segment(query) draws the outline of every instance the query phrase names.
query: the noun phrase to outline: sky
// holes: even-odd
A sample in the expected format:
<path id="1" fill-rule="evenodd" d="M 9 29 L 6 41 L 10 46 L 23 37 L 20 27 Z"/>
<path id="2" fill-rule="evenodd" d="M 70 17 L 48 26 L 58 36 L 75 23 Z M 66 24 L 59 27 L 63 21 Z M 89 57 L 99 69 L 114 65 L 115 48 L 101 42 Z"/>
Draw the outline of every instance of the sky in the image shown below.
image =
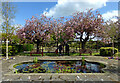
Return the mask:
<path id="1" fill-rule="evenodd" d="M 94 11 L 98 10 L 102 15 L 105 21 L 109 19 L 112 19 L 114 21 L 118 20 L 115 18 L 111 18 L 114 16 L 118 16 L 118 1 L 116 0 L 114 2 L 111 0 L 57 0 L 59 1 L 52 0 L 54 1 L 50 1 L 46 2 L 48 1 L 34 2 L 21 2 L 23 1 L 17 2 L 12 2 L 14 6 L 15 5 L 17 10 L 15 16 L 16 16 L 14 20 L 14 25 L 20 24 L 20 25 L 24 26 L 25 24 L 25 20 L 29 19 L 33 16 L 41 16 L 39 15 L 47 13 L 46 16 L 52 16 L 56 18 L 60 17 L 61 16 L 68 16 L 68 17 L 75 12 L 78 11 L 82 12 L 83 11 L 86 9 L 88 9 L 93 8 L 93 12 Z"/>

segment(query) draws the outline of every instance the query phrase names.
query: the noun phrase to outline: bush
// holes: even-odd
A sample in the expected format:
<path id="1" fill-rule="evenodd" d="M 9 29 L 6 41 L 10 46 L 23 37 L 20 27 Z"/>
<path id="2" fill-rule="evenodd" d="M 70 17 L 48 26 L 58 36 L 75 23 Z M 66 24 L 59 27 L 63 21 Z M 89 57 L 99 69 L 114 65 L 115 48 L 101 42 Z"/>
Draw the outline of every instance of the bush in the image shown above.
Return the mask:
<path id="1" fill-rule="evenodd" d="M 9 56 L 13 56 L 18 52 L 15 48 L 15 46 L 8 46 L 8 54 Z M 4 56 L 6 55 L 6 46 L 4 44 L 2 47 L 1 45 L 3 57 Z"/>
<path id="2" fill-rule="evenodd" d="M 15 47 L 18 52 L 19 54 L 19 52 L 23 52 L 24 51 L 23 46 L 24 45 L 15 45 Z"/>
<path id="3" fill-rule="evenodd" d="M 34 47 L 34 45 L 32 44 L 24 44 L 23 49 L 24 47 L 24 51 L 31 51 Z"/>
<path id="4" fill-rule="evenodd" d="M 26 44 L 22 45 L 15 45 L 15 47 L 18 51 L 19 52 L 27 51 L 31 51 L 34 47 L 34 45 L 32 44 Z"/>
<path id="5" fill-rule="evenodd" d="M 118 52 L 118 49 L 116 48 L 114 48 L 114 54 L 113 53 L 113 47 L 101 47 L 100 50 L 100 55 L 105 56 L 112 56 L 113 55 Z"/>
<path id="6" fill-rule="evenodd" d="M 8 47 L 8 55 L 11 56 L 12 55 L 13 56 L 18 53 L 20 52 L 27 51 L 31 51 L 33 48 L 34 47 L 33 44 L 26 44 L 22 45 L 12 45 L 14 46 L 10 45 Z M 0 48 L 2 48 L 2 55 L 4 55 L 5 57 L 6 53 L 6 45 L 2 45 Z"/>

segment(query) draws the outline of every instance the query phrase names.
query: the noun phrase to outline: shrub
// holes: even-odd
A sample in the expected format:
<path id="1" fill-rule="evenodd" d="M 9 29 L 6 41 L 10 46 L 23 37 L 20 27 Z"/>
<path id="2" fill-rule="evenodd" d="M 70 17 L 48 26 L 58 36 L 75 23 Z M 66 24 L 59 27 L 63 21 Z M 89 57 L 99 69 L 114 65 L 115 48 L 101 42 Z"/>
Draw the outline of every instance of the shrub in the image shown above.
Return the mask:
<path id="1" fill-rule="evenodd" d="M 32 44 L 24 44 L 23 48 L 24 46 L 24 51 L 31 51 L 34 47 L 34 45 Z"/>
<path id="2" fill-rule="evenodd" d="M 8 46 L 8 54 L 9 56 L 13 56 L 18 52 L 15 48 L 15 46 Z M 6 46 L 4 45 L 0 47 L 1 49 L 2 47 L 2 53 L 5 57 L 6 53 Z"/>
<path id="3" fill-rule="evenodd" d="M 118 52 L 118 49 L 116 48 L 114 48 L 114 54 L 113 53 L 113 47 L 101 47 L 100 50 L 100 55 L 105 56 L 112 56 L 113 55 Z"/>
<path id="4" fill-rule="evenodd" d="M 13 56 L 18 53 L 20 52 L 27 51 L 31 51 L 33 48 L 34 47 L 33 44 L 27 44 L 23 45 L 9 45 L 8 48 L 8 55 L 11 56 L 12 55 Z M 6 53 L 6 45 L 2 45 L 0 48 L 2 48 L 2 55 L 4 55 L 5 57 Z"/>
<path id="5" fill-rule="evenodd" d="M 23 52 L 24 51 L 23 46 L 24 45 L 15 45 L 15 47 L 18 52 L 19 54 L 19 52 Z"/>
<path id="6" fill-rule="evenodd" d="M 15 45 L 15 47 L 18 51 L 19 52 L 27 51 L 31 51 L 34 47 L 34 45 L 32 44 L 26 44 L 22 45 Z"/>

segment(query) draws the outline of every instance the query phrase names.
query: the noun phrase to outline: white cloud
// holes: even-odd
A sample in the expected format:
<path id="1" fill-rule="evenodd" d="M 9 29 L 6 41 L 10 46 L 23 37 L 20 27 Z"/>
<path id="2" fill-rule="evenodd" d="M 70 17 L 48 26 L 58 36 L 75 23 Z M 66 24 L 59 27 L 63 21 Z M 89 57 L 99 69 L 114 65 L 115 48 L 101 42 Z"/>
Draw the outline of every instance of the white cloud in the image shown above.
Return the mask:
<path id="1" fill-rule="evenodd" d="M 46 8 L 46 12 L 48 9 L 49 8 Z"/>
<path id="2" fill-rule="evenodd" d="M 120 0 L 107 0 L 110 2 L 119 2 Z"/>
<path id="3" fill-rule="evenodd" d="M 103 14 L 102 15 L 105 20 L 105 21 L 110 20 L 115 21 L 113 22 L 117 21 L 117 17 L 116 19 L 115 16 L 118 16 L 118 10 L 112 10 L 114 11 L 109 11 Z"/>
<path id="4" fill-rule="evenodd" d="M 109 0 L 58 0 L 58 3 L 52 8 L 48 11 L 49 12 L 45 11 L 44 12 L 45 15 L 45 12 L 47 12 L 47 13 L 46 16 L 52 16 L 56 17 L 63 16 L 68 16 L 72 14 L 77 11 L 84 11 L 82 10 L 93 8 L 94 10 L 100 8 L 104 6 L 106 6 L 106 2 Z"/>

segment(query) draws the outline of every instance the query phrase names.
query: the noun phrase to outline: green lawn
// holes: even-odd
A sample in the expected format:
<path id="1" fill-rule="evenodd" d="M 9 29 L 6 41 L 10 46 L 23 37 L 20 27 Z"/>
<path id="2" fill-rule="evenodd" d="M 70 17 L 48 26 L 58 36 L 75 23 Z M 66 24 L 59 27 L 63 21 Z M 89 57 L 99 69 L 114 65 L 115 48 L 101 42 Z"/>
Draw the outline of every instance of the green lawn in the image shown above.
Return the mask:
<path id="1" fill-rule="evenodd" d="M 51 53 L 43 53 L 43 56 L 61 56 L 59 54 Z M 78 56 L 81 54 L 78 53 L 69 53 L 70 56 Z M 26 55 L 24 56 L 30 56 L 30 54 L 28 53 L 20 53 L 17 55 L 24 55 L 22 56 Z M 93 55 L 91 56 L 99 56 L 99 52 L 95 52 L 91 54 Z M 42 54 L 32 54 L 32 56 L 42 56 Z M 119 56 L 120 58 L 120 52 L 119 52 L 115 54 L 115 56 Z M 90 56 L 90 54 L 84 54 L 86 53 L 82 54 L 81 55 L 84 56 Z M 64 56 L 68 56 L 66 55 L 68 54 L 64 55 Z"/>
<path id="2" fill-rule="evenodd" d="M 119 56 L 120 58 L 120 52 L 119 52 L 115 54 L 115 56 Z"/>
<path id="3" fill-rule="evenodd" d="M 58 54 L 54 53 L 43 53 L 43 56 L 60 56 L 58 52 Z M 30 53 L 25 53 L 21 52 L 23 53 L 19 53 L 16 55 L 29 56 L 30 56 Z M 100 52 L 93 51 L 91 52 L 93 52 L 92 55 L 93 56 L 100 56 L 99 53 Z M 69 53 L 70 56 L 79 56 L 80 54 L 81 53 Z M 84 56 L 90 56 L 90 54 L 89 53 L 85 54 L 86 53 L 80 55 Z M 32 54 L 32 56 L 42 56 L 42 54 Z M 115 54 L 115 56 L 119 56 L 120 58 L 120 52 L 119 52 Z M 64 54 L 64 56 L 69 56 L 66 54 Z"/>
<path id="4" fill-rule="evenodd" d="M 43 53 L 43 56 L 59 56 L 59 54 L 53 53 Z M 70 56 L 79 56 L 80 54 L 81 53 L 69 53 Z M 20 53 L 17 55 L 21 55 L 30 56 L 30 54 L 28 53 Z M 42 54 L 32 54 L 32 56 L 42 56 Z M 84 56 L 90 56 L 90 54 L 84 54 L 86 53 L 82 54 L 81 55 Z M 99 55 L 99 53 L 92 53 L 92 56 L 97 55 Z M 67 57 L 67 54 L 63 54 L 66 55 Z"/>

